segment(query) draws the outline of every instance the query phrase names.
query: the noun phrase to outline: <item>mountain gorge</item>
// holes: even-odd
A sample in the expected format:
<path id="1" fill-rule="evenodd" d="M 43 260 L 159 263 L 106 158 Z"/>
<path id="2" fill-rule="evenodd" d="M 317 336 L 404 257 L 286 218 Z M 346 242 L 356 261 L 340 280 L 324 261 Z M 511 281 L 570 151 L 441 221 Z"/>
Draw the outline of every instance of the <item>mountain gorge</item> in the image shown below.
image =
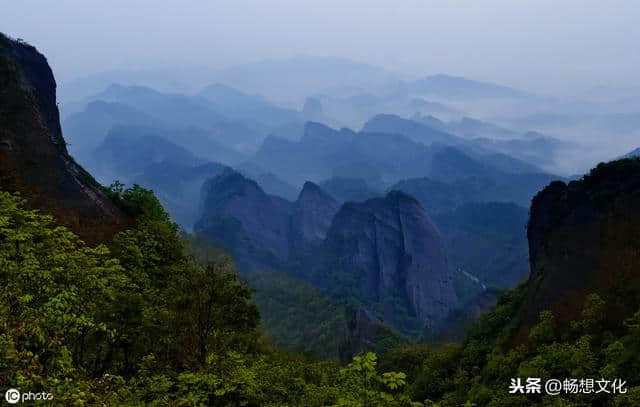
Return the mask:
<path id="1" fill-rule="evenodd" d="M 323 123 L 302 121 L 311 118 L 333 123 L 324 110 L 324 97 L 307 97 L 301 112 L 277 106 L 266 99 L 217 82 L 192 95 L 163 93 L 147 87 L 113 85 L 86 100 L 86 109 L 70 115 L 64 123 L 79 156 L 99 180 L 108 184 L 116 180 L 151 188 L 185 232 L 193 231 L 208 242 L 221 246 L 232 253 L 241 270 L 282 272 L 310 283 L 339 305 L 347 304 L 351 312 L 360 309 L 360 323 L 387 324 L 418 337 L 425 324 L 434 329 L 452 312 L 493 286 L 507 287 L 518 282 L 528 274 L 520 208 L 516 219 L 496 203 L 515 203 L 525 211 L 533 194 L 557 176 L 546 173 L 536 165 L 513 157 L 492 145 L 483 145 L 468 135 L 471 130 L 486 133 L 500 128 L 468 119 L 459 123 L 467 131 L 462 137 L 455 125 L 437 120 L 407 119 L 391 114 L 374 114 L 357 133 L 347 128 L 336 130 Z M 342 231 L 361 243 L 345 252 L 326 233 L 339 229 L 337 214 L 352 201 L 369 205 L 372 218 L 388 216 L 375 209 L 377 200 L 394 196 L 396 190 L 418 198 L 420 210 L 411 216 L 430 219 L 415 232 L 414 239 L 425 239 L 435 251 L 421 254 L 405 252 L 404 228 L 399 225 L 388 226 L 403 232 L 392 234 L 374 248 L 365 249 L 373 226 L 362 222 Z M 411 274 L 415 265 L 426 274 L 433 272 L 433 286 Z M 335 259 L 356 256 L 359 249 L 368 255 L 348 267 Z M 479 214 L 484 223 L 469 225 L 467 211 Z M 380 280 L 373 292 L 364 282 L 383 278 L 394 280 L 393 284 Z M 491 233 L 492 222 L 504 222 L 503 234 Z M 407 286 L 420 280 L 419 294 L 411 293 Z M 437 302 L 422 302 L 413 298 L 421 293 Z M 391 268 L 384 256 L 399 259 Z"/>
<path id="2" fill-rule="evenodd" d="M 0 35 L 0 285 L 0 386 L 50 393 L 59 405 L 300 405 L 445 406 L 572 405 L 635 406 L 640 400 L 640 216 L 640 159 L 634 156 L 598 165 L 584 176 L 570 182 L 540 171 L 536 165 L 493 152 L 472 151 L 463 137 L 433 130 L 407 123 L 380 131 L 335 130 L 320 123 L 307 123 L 299 140 L 270 136 L 254 151 L 242 152 L 227 144 L 185 144 L 191 134 L 198 142 L 212 135 L 210 129 L 181 126 L 192 120 L 219 120 L 221 116 L 207 114 L 217 100 L 236 109 L 248 102 L 250 115 L 289 119 L 289 109 L 274 111 L 264 99 L 217 86 L 208 89 L 208 103 L 189 98 L 136 88 L 110 90 L 113 100 L 93 103 L 76 117 L 76 146 L 90 152 L 101 175 L 140 185 L 102 187 L 70 154 L 59 124 L 55 80 L 45 57 L 29 44 Z M 594 394 L 508 394 L 511 378 L 623 378 L 629 392 Z M 476 85 L 455 79 L 474 90 L 468 97 L 528 98 L 515 90 Z M 439 94 L 454 79 L 441 77 L 414 84 L 421 91 Z M 156 119 L 174 109 L 190 111 L 181 124 L 175 116 L 168 127 Z M 237 157 L 236 169 L 218 162 L 209 153 Z M 271 194 L 267 189 L 284 191 L 292 200 Z M 141 102 L 135 108 L 123 102 L 130 97 Z M 82 127 L 96 125 L 83 141 Z M 222 120 L 242 116 L 227 110 Z M 463 338 L 458 344 L 445 341 L 449 336 Z M 438 138 L 428 142 L 424 130 Z"/>
<path id="3" fill-rule="evenodd" d="M 445 317 L 447 313 L 457 305 L 453 284 L 453 275 L 438 231 L 422 207 L 411 196 L 393 191 L 383 198 L 374 198 L 361 203 L 346 203 L 341 206 L 317 185 L 309 182 L 305 184 L 297 200 L 293 203 L 268 195 L 254 182 L 237 173 L 228 170 L 222 174 L 206 182 L 203 187 L 202 216 L 194 228 L 198 235 L 230 250 L 247 270 L 276 269 L 304 278 L 341 301 L 365 304 L 384 320 L 403 330 L 420 330 L 423 323 L 434 325 Z"/>

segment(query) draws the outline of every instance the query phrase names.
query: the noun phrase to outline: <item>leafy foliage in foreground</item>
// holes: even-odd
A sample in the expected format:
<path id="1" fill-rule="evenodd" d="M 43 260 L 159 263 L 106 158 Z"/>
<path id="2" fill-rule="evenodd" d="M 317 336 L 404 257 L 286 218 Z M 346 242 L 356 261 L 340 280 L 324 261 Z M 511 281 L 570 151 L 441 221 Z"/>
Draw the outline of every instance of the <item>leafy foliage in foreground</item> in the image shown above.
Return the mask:
<path id="1" fill-rule="evenodd" d="M 250 290 L 236 278 L 231 261 L 223 255 L 213 256 L 205 267 L 187 256 L 177 229 L 152 193 L 134 185 L 131 189 L 118 188 L 111 191 L 128 211 L 137 217 L 137 226 L 116 236 L 111 247 L 88 247 L 70 231 L 56 225 L 50 216 L 24 209 L 22 200 L 17 196 L 0 191 L 0 283 L 5 287 L 0 293 L 0 386 L 34 392 L 45 391 L 53 394 L 55 403 L 63 405 L 203 405 L 225 406 L 340 405 L 411 405 L 404 391 L 406 378 L 402 373 L 377 373 L 375 354 L 363 355 L 342 369 L 336 362 L 310 361 L 299 355 L 277 352 L 265 343 L 258 330 L 259 316 L 256 308 L 250 301 Z"/>
<path id="2" fill-rule="evenodd" d="M 606 303 L 596 295 L 589 296 L 579 320 L 573 322 L 569 329 L 559 330 L 552 313 L 544 311 L 525 341 L 515 342 L 516 316 L 525 288 L 509 291 L 471 330 L 465 344 L 433 344 L 415 345 L 386 353 L 380 361 L 371 353 L 356 357 L 345 367 L 336 362 L 308 360 L 305 356 L 275 350 L 261 338 L 257 308 L 250 302 L 250 290 L 236 278 L 231 261 L 220 252 L 193 251 L 209 263 L 204 267 L 185 254 L 184 243 L 153 194 L 136 186 L 116 193 L 137 217 L 137 226 L 116 236 L 111 247 L 87 247 L 69 230 L 56 226 L 50 216 L 24 209 L 20 198 L 0 191 L 0 283 L 5 287 L 0 293 L 0 387 L 53 393 L 55 403 L 66 405 L 92 405 L 335 406 L 455 406 L 466 405 L 489 406 L 639 406 L 640 402 L 640 311 L 616 325 L 609 320 Z M 508 394 L 511 377 L 572 378 L 620 378 L 626 381 L 628 393 L 558 396 Z"/>
<path id="3" fill-rule="evenodd" d="M 413 379 L 408 385 L 410 398 L 425 401 L 425 405 L 446 406 L 634 406 L 640 405 L 640 310 L 618 327 L 608 323 L 605 302 L 595 293 L 588 297 L 579 320 L 573 322 L 568 330 L 560 330 L 551 311 L 542 312 L 538 323 L 529 332 L 527 340 L 520 344 L 514 342 L 515 315 L 525 288 L 521 286 L 503 295 L 493 310 L 482 317 L 470 332 L 465 345 L 419 345 L 394 351 L 386 355 L 381 362 L 382 369 L 400 369 Z M 519 377 L 525 379 L 529 377 L 541 378 L 543 382 L 549 379 L 621 379 L 626 381 L 626 394 L 565 394 L 554 396 L 542 394 L 509 394 L 510 379 Z"/>

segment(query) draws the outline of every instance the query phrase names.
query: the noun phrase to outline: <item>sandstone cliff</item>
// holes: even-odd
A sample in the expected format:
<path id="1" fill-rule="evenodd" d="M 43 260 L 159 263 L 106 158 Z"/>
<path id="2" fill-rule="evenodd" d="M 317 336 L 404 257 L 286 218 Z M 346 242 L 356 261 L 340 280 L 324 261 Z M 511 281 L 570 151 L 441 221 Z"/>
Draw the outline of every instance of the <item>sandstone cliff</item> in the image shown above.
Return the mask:
<path id="1" fill-rule="evenodd" d="M 232 253 L 240 265 L 245 269 L 266 268 L 278 266 L 290 256 L 289 222 L 291 203 L 283 199 L 266 194 L 255 181 L 249 179 L 231 169 L 227 169 L 221 174 L 204 182 L 201 194 L 201 218 L 195 225 L 194 229 L 197 234 L 224 247 Z"/>
<path id="2" fill-rule="evenodd" d="M 383 314 L 385 321 L 391 321 L 396 325 L 401 325 L 403 317 L 416 318 L 432 326 L 440 322 L 457 303 L 453 282 L 453 272 L 449 265 L 438 231 L 425 211 L 414 198 L 403 193 L 393 191 L 384 198 L 376 198 L 360 203 L 346 203 L 335 217 L 326 238 L 325 247 L 326 258 L 331 259 L 318 278 L 327 280 L 323 284 L 337 285 L 342 289 L 349 286 L 350 294 L 367 303 L 376 304 L 376 308 Z M 406 311 L 407 315 L 399 315 Z"/>
<path id="3" fill-rule="evenodd" d="M 296 201 L 293 206 L 291 217 L 292 245 L 296 250 L 306 250 L 320 245 L 325 238 L 326 234 L 330 227 L 332 220 L 339 208 L 339 204 L 335 199 L 325 192 L 317 185 L 311 182 L 306 182 Z"/>
<path id="4" fill-rule="evenodd" d="M 129 225 L 129 218 L 111 202 L 91 176 L 70 157 L 62 135 L 56 101 L 56 83 L 46 58 L 33 47 L 0 34 L 0 188 L 7 191 L 18 192 L 26 199 L 29 206 L 53 214 L 60 223 L 69 227 L 90 244 L 109 240 L 114 233 Z"/>
<path id="5" fill-rule="evenodd" d="M 552 182 L 533 199 L 528 229 L 531 274 L 528 282 L 526 295 L 520 311 L 522 325 L 521 334 L 534 323 L 540 311 L 551 308 L 561 324 L 566 324 L 577 317 L 587 294 L 597 293 L 607 301 L 611 323 L 629 316 L 640 302 L 640 196 L 640 159 L 626 159 L 599 165 L 581 180 L 568 183 Z"/>

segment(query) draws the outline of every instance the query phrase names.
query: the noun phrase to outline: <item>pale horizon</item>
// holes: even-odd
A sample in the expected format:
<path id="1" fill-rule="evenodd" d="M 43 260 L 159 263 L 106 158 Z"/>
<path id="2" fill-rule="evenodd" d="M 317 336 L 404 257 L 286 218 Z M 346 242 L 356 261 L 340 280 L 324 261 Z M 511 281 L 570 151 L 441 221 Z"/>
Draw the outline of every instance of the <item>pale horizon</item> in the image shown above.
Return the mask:
<path id="1" fill-rule="evenodd" d="M 5 6 L 2 31 L 14 37 L 24 39 L 46 55 L 59 81 L 64 82 L 105 71 L 135 69 L 178 68 L 184 70 L 216 70 L 266 59 L 284 59 L 299 55 L 340 57 L 412 76 L 425 76 L 440 73 L 495 83 L 542 94 L 567 95 L 602 86 L 621 88 L 640 86 L 640 51 L 636 43 L 640 30 L 635 21 L 640 12 L 640 4 L 617 1 L 604 4 L 595 1 L 577 2 L 526 1 L 516 4 L 495 0 L 480 3 L 467 1 L 450 4 L 409 0 L 393 4 L 384 1 L 316 2 L 303 4 L 288 0 L 271 1 L 267 4 L 255 0 L 210 2 L 140 1 L 130 5 L 119 0 L 106 4 L 63 0 L 50 7 L 42 7 L 42 3 L 28 0 Z"/>

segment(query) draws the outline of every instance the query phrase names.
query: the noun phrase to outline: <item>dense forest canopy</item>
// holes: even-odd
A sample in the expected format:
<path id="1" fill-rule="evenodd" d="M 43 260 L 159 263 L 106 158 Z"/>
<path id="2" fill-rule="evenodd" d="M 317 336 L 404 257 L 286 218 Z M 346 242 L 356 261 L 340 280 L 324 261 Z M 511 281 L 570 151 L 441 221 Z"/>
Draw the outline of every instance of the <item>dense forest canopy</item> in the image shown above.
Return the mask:
<path id="1" fill-rule="evenodd" d="M 3 287 L 0 306 L 1 385 L 52 393 L 59 404 L 252 405 L 342 405 L 346 406 L 407 405 L 550 405 L 584 406 L 595 404 L 633 406 L 640 401 L 640 387 L 631 387 L 639 381 L 640 311 L 616 327 L 608 323 L 603 300 L 597 295 L 589 296 L 580 317 L 565 333 L 556 329 L 552 312 L 544 311 L 525 344 L 515 345 L 510 341 L 517 322 L 516 313 L 524 292 L 524 285 L 503 295 L 495 308 L 473 326 L 464 344 L 418 345 L 390 350 L 379 360 L 373 352 L 358 356 L 345 366 L 330 360 L 323 361 L 276 349 L 260 334 L 258 309 L 251 303 L 251 290 L 237 278 L 230 258 L 216 250 L 209 251 L 206 265 L 195 260 L 203 257 L 202 250 L 191 256 L 176 228 L 151 192 L 135 185 L 127 190 L 118 185 L 109 192 L 124 210 L 136 217 L 136 226 L 117 235 L 109 246 L 89 247 L 65 227 L 57 226 L 51 216 L 23 208 L 24 200 L 5 191 L 0 194 L 0 276 Z M 512 395 L 507 392 L 510 378 L 527 376 L 544 377 L 617 377 L 628 382 L 627 394 L 546 396 Z"/>

